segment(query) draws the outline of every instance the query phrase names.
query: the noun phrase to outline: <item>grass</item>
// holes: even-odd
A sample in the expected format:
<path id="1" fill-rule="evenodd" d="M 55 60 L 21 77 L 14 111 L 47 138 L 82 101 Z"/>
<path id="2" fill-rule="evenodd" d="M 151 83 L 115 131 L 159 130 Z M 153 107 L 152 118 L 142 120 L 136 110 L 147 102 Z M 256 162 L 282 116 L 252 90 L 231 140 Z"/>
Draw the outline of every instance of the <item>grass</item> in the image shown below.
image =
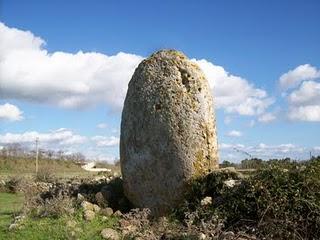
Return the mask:
<path id="1" fill-rule="evenodd" d="M 2 193 L 1 191 L 0 196 L 0 239 L 5 239 L 4 234 L 8 228 L 13 219 L 13 216 L 17 214 L 21 209 L 23 204 L 24 199 L 23 194 L 19 193 L 20 194 L 6 193 Z"/>
<path id="2" fill-rule="evenodd" d="M 80 210 L 71 216 L 62 216 L 58 218 L 49 218 L 51 217 L 37 218 L 27 217 L 25 221 L 22 223 L 21 228 L 12 231 L 8 231 L 8 227 L 11 223 L 14 217 L 21 209 L 23 202 L 23 194 L 0 193 L 0 239 L 22 239 L 35 240 L 76 239 L 87 239 L 98 240 L 102 239 L 100 235 L 101 230 L 107 227 L 113 227 L 118 219 L 114 217 L 110 217 L 105 220 L 103 220 L 102 216 L 98 216 L 93 220 L 89 222 L 85 221 L 82 216 L 82 212 Z"/>
<path id="3" fill-rule="evenodd" d="M 86 171 L 77 163 L 71 160 L 48 159 L 44 158 L 39 158 L 39 171 L 49 171 L 54 177 L 58 178 L 67 179 L 76 177 L 83 178 L 98 176 L 98 172 L 92 172 Z M 16 157 L 14 156 L 10 157 L 6 157 L 0 156 L 0 179 L 7 179 L 19 175 L 19 177 L 30 178 L 35 177 L 35 162 L 34 158 L 22 157 Z M 98 162 L 96 167 L 101 167 L 108 168 L 112 170 L 112 172 L 120 172 L 120 167 L 114 165 L 102 162 Z"/>
<path id="4" fill-rule="evenodd" d="M 51 240 L 72 239 L 76 239 L 83 240 L 88 239 L 97 240 L 101 240 L 102 238 L 100 234 L 103 229 L 109 227 L 113 227 L 117 221 L 117 218 L 111 217 L 104 221 L 101 216 L 98 216 L 93 220 L 89 222 L 83 220 L 81 212 L 79 212 L 74 216 L 64 216 L 57 218 L 51 218 L 47 217 L 45 218 L 27 218 L 23 224 L 22 228 L 11 232 L 6 232 L 2 239 L 17 239 L 40 240 Z"/>

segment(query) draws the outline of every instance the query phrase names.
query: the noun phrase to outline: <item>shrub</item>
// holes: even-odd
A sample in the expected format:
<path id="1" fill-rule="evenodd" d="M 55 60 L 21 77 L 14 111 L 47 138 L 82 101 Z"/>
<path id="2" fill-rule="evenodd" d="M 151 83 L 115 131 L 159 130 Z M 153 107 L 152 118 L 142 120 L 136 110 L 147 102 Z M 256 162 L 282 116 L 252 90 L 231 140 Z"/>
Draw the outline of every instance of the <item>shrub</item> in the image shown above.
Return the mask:
<path id="1" fill-rule="evenodd" d="M 58 218 L 65 215 L 69 215 L 74 213 L 74 201 L 68 196 L 64 196 L 60 195 L 52 198 L 43 199 L 38 195 L 37 195 L 30 198 L 25 203 L 24 209 L 24 213 L 29 215 L 33 217 L 45 217 Z"/>
<path id="2" fill-rule="evenodd" d="M 221 184 L 225 179 L 237 177 L 222 173 L 212 173 L 205 177 L 192 182 L 191 194 L 188 195 L 182 209 L 186 212 L 196 211 L 202 221 L 218 215 L 220 219 L 224 219 L 225 228 L 237 230 L 247 230 L 245 229 L 257 230 L 259 235 L 268 239 L 317 239 L 320 234 L 320 156 L 304 163 L 300 163 L 289 161 L 271 161 L 251 176 L 242 180 L 240 185 L 237 185 L 232 188 L 228 188 Z M 201 206 L 200 201 L 205 196 L 209 196 L 213 197 L 213 204 L 209 206 Z"/>
<path id="3" fill-rule="evenodd" d="M 18 193 L 16 192 L 20 191 L 22 180 L 20 177 L 14 176 L 15 177 L 11 177 L 8 181 L 5 182 L 4 188 L 3 186 L 5 192 L 14 193 Z"/>
<path id="4" fill-rule="evenodd" d="M 50 182 L 54 181 L 54 177 L 52 169 L 48 167 L 44 168 L 41 168 L 36 175 L 36 181 L 43 182 Z"/>

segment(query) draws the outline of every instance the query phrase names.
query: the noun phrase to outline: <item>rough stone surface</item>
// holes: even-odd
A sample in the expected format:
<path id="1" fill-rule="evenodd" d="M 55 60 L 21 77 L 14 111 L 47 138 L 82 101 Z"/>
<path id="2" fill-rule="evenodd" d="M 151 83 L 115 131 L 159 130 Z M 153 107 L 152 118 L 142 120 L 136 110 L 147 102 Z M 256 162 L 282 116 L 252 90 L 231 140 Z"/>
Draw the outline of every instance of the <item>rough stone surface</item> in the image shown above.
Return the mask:
<path id="1" fill-rule="evenodd" d="M 124 215 L 121 213 L 122 212 L 118 210 L 112 214 L 117 217 L 121 217 Z"/>
<path id="2" fill-rule="evenodd" d="M 101 235 L 104 239 L 113 240 L 119 240 L 120 238 L 120 237 L 117 231 L 114 230 L 110 228 L 106 228 L 101 231 Z"/>
<path id="3" fill-rule="evenodd" d="M 130 81 L 122 114 L 120 147 L 121 169 L 124 182 L 124 191 L 129 200 L 137 207 L 151 208 L 152 212 L 160 215 L 179 202 L 184 191 L 186 181 L 192 177 L 204 174 L 207 170 L 218 168 L 217 144 L 215 120 L 212 103 L 212 98 L 207 80 L 198 66 L 181 53 L 173 50 L 163 50 L 154 54 L 139 65 Z"/>
<path id="4" fill-rule="evenodd" d="M 111 216 L 113 213 L 113 209 L 111 208 L 103 208 L 105 209 L 101 209 L 100 213 L 102 214 L 100 215 L 107 216 Z"/>
<path id="5" fill-rule="evenodd" d="M 108 206 L 108 202 L 107 201 L 103 195 L 103 193 L 101 192 L 97 192 L 99 193 L 96 193 L 95 197 L 96 201 L 100 207 L 104 208 Z"/>
<path id="6" fill-rule="evenodd" d="M 85 210 L 84 213 L 84 219 L 88 221 L 92 221 L 95 217 L 95 212 L 91 210 Z"/>
<path id="7" fill-rule="evenodd" d="M 82 207 L 84 211 L 89 210 L 94 211 L 94 207 L 93 204 L 87 201 L 83 201 L 81 204 Z"/>

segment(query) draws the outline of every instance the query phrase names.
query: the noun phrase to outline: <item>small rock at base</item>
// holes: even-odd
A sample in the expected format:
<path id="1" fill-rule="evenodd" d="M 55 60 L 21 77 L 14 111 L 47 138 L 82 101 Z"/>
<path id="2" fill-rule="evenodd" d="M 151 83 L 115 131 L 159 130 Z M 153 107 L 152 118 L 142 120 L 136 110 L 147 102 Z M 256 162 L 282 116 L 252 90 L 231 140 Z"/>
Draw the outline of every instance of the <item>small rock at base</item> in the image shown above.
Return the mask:
<path id="1" fill-rule="evenodd" d="M 119 240 L 120 238 L 120 237 L 117 231 L 114 230 L 110 228 L 106 228 L 101 231 L 101 235 L 104 239 L 115 240 Z"/>
<path id="2" fill-rule="evenodd" d="M 87 201 L 84 201 L 81 203 L 82 209 L 83 207 L 84 211 L 89 210 L 94 211 L 94 207 L 93 204 Z"/>
<path id="3" fill-rule="evenodd" d="M 94 204 L 93 203 L 93 208 L 94 212 L 98 213 L 101 209 L 98 205 Z"/>
<path id="4" fill-rule="evenodd" d="M 123 215 L 120 210 L 117 210 L 113 215 L 117 217 L 121 217 Z"/>
<path id="5" fill-rule="evenodd" d="M 9 226 L 9 231 L 11 231 L 17 229 L 19 225 L 14 223 Z"/>
<path id="6" fill-rule="evenodd" d="M 97 203 L 100 207 L 104 208 L 108 206 L 108 203 L 104 196 L 102 192 L 98 192 L 97 194 L 96 192 L 95 199 Z"/>
<path id="7" fill-rule="evenodd" d="M 81 202 L 85 200 L 84 196 L 82 194 L 78 193 L 77 196 L 77 200 Z"/>
<path id="8" fill-rule="evenodd" d="M 95 217 L 95 212 L 91 210 L 86 210 L 84 213 L 84 219 L 88 221 L 90 221 L 94 219 Z"/>
<path id="9" fill-rule="evenodd" d="M 105 208 L 100 210 L 100 214 L 104 216 L 110 216 L 114 213 L 113 212 L 112 208 Z"/>

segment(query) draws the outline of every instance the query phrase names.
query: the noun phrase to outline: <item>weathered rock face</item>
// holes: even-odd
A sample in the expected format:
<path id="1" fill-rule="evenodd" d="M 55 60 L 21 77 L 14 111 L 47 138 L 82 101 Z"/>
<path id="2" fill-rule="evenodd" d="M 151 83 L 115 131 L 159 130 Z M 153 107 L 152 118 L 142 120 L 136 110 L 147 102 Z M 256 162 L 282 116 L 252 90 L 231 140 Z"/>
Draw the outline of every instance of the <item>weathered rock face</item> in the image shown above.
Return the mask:
<path id="1" fill-rule="evenodd" d="M 122 114 L 120 149 L 121 170 L 124 182 L 124 191 L 129 200 L 138 207 L 146 207 L 151 209 L 153 213 L 159 215 L 163 214 L 169 209 L 179 203 L 185 188 L 185 184 L 191 177 L 203 174 L 210 169 L 218 168 L 217 143 L 215 122 L 211 95 L 207 80 L 197 65 L 189 60 L 182 53 L 172 50 L 162 50 L 152 55 L 138 66 L 130 82 Z"/>

